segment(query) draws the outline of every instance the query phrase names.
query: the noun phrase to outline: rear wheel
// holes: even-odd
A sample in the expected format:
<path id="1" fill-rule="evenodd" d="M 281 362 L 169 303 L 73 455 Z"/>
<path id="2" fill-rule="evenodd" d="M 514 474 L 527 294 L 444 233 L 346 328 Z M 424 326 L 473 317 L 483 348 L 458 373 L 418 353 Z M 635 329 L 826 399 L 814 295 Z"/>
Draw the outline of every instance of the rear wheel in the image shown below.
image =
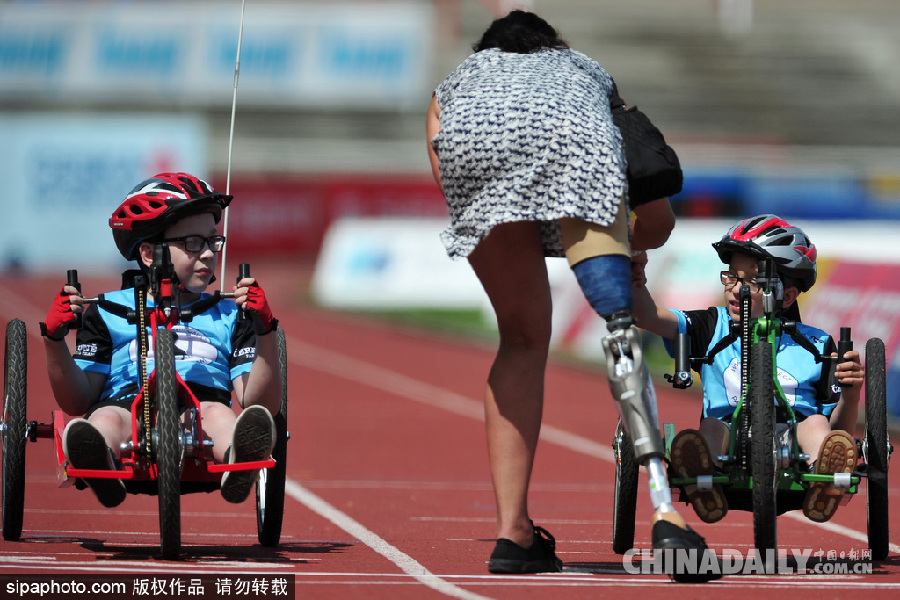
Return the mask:
<path id="1" fill-rule="evenodd" d="M 768 567 L 774 567 L 775 552 L 777 548 L 777 512 L 776 501 L 777 479 L 775 435 L 775 409 L 773 399 L 773 359 L 772 348 L 765 340 L 755 344 L 751 350 L 751 370 L 750 393 L 752 497 L 755 547 L 759 553 L 760 561 Z M 774 560 L 770 565 L 768 559 L 769 555 Z"/>
<path id="2" fill-rule="evenodd" d="M 867 522 L 868 540 L 873 559 L 881 560 L 887 557 L 889 549 L 888 479 L 888 464 L 890 452 L 890 443 L 887 422 L 885 371 L 885 350 L 883 340 L 874 337 L 867 342 L 865 366 L 866 370 L 865 393 L 866 426 L 867 496 Z"/>
<path id="3" fill-rule="evenodd" d="M 276 430 L 276 441 L 272 455 L 277 464 L 269 469 L 262 469 L 256 487 L 258 539 L 263 546 L 276 546 L 280 540 L 283 521 L 288 433 L 287 424 L 287 358 L 285 337 L 282 329 L 277 327 L 276 331 L 282 388 L 282 395 L 279 413 L 273 416 Z"/>
<path id="4" fill-rule="evenodd" d="M 613 444 L 616 462 L 615 496 L 613 522 L 613 551 L 622 555 L 634 547 L 635 525 L 638 479 L 638 465 L 635 459 L 633 446 L 620 421 Z"/>
<path id="5" fill-rule="evenodd" d="M 4 384 L 4 398 L 2 420 L 0 427 L 0 436 L 2 440 L 2 498 L 2 535 L 5 540 L 14 541 L 20 539 L 23 523 L 25 480 L 26 410 L 27 359 L 26 330 L 25 323 L 17 318 L 7 324 L 5 343 Z"/>
<path id="6" fill-rule="evenodd" d="M 179 417 L 177 385 L 174 356 L 174 342 L 173 333 L 167 329 L 161 328 L 156 331 L 155 362 L 156 387 L 155 392 L 156 414 L 156 457 L 161 545 L 161 551 L 164 558 L 170 560 L 177 559 L 180 551 L 180 481 L 182 461 L 182 431 Z"/>

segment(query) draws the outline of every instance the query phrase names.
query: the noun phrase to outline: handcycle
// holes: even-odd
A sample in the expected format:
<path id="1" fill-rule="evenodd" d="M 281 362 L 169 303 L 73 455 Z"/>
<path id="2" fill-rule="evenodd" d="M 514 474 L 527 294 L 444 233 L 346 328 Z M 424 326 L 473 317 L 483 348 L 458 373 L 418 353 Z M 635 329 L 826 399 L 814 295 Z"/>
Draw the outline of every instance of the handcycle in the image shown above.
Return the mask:
<path id="1" fill-rule="evenodd" d="M 865 436 L 855 440 L 861 460 L 852 474 L 809 474 L 806 464 L 810 457 L 799 450 L 796 433 L 797 418 L 777 377 L 776 354 L 780 337 L 785 333 L 814 356 L 817 362 L 840 360 L 852 346 L 850 328 L 842 327 L 836 357 L 821 355 L 813 344 L 797 332 L 796 323 L 782 318 L 782 286 L 771 259 L 760 261 L 758 282 L 763 294 L 763 316 L 750 318 L 750 289 L 745 284 L 740 291 L 740 320 L 732 324 L 731 334 L 705 356 L 691 357 L 687 335 L 679 334 L 674 347 L 675 373 L 665 377 L 676 389 L 686 389 L 693 383 L 691 368 L 704 362 L 711 363 L 714 356 L 737 338 L 741 340 L 741 393 L 731 419 L 728 455 L 720 457 L 722 465 L 717 474 L 689 478 L 679 477 L 669 469 L 669 484 L 687 504 L 684 485 L 694 485 L 703 491 L 720 484 L 730 508 L 753 512 L 754 545 L 762 558 L 777 550 L 777 515 L 801 508 L 807 490 L 813 482 L 826 482 L 845 489 L 842 505 L 858 492 L 861 481 L 866 479 L 867 501 L 867 536 L 872 559 L 881 560 L 888 555 L 888 464 L 892 450 L 887 424 L 885 347 L 881 338 L 867 340 L 865 367 Z M 633 547 L 639 466 L 626 432 L 620 422 L 613 439 L 616 468 L 613 529 L 613 550 L 622 555 Z M 776 411 L 786 417 L 790 433 L 788 442 L 782 443 L 776 435 Z M 664 424 L 664 438 L 667 462 L 675 430 L 673 424 Z"/>
<path id="2" fill-rule="evenodd" d="M 260 469 L 256 485 L 257 538 L 263 546 L 276 546 L 280 541 L 283 519 L 288 433 L 287 426 L 287 357 L 285 337 L 281 328 L 275 328 L 282 392 L 279 412 L 275 415 L 276 441 L 271 457 L 261 461 L 217 464 L 203 452 L 212 444 L 201 429 L 201 403 L 175 369 L 176 336 L 172 328 L 234 295 L 217 291 L 185 308 L 179 305 L 179 291 L 164 242 L 154 248 L 154 260 L 147 273 L 125 271 L 122 286 L 135 288 L 135 309 L 106 300 L 103 295 L 84 300 L 125 318 L 138 329 L 140 390 L 131 405 L 132 437 L 122 448 L 117 470 L 77 469 L 67 464 L 61 442 L 66 423 L 62 410 L 53 410 L 49 424 L 26 419 L 27 368 L 26 323 L 14 318 L 6 327 L 4 374 L 4 398 L 0 435 L 2 446 L 2 530 L 4 540 L 15 541 L 21 538 L 24 514 L 26 442 L 48 437 L 54 440 L 60 487 L 86 488 L 83 478 L 121 478 L 128 493 L 158 495 L 161 553 L 165 559 L 177 559 L 181 548 L 180 494 L 217 491 L 223 472 Z M 80 290 L 76 270 L 68 271 L 68 283 Z M 238 280 L 249 276 L 249 265 L 241 264 Z M 155 367 L 148 372 L 147 358 L 152 348 Z M 147 306 L 148 292 L 152 293 L 156 306 Z M 183 411 L 187 415 L 184 424 L 180 420 Z"/>

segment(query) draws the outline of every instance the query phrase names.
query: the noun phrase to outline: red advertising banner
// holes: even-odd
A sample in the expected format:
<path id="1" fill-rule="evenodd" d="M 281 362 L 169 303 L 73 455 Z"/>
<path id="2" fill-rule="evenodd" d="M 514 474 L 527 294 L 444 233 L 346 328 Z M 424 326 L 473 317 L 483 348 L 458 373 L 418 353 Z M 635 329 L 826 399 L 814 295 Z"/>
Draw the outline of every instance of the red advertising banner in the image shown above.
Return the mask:
<path id="1" fill-rule="evenodd" d="M 430 175 L 388 176 L 333 175 L 329 176 L 248 176 L 232 178 L 230 191 L 235 198 L 229 209 L 228 245 L 231 251 L 243 256 L 314 258 L 319 252 L 325 233 L 333 222 L 341 217 L 358 216 L 401 216 L 446 217 L 447 213 L 443 197 Z M 225 190 L 225 182 L 215 179 L 212 183 L 218 189 Z"/>
<path id="2" fill-rule="evenodd" d="M 877 337 L 884 340 L 888 374 L 888 409 L 893 414 L 900 417 L 900 397 L 896 391 L 900 381 L 900 365 L 895 364 L 894 358 L 900 345 L 900 264 L 859 263 L 835 261 L 827 273 L 822 274 L 814 289 L 815 293 L 806 304 L 801 302 L 803 320 L 837 337 L 841 327 L 851 327 L 855 348 L 863 353 L 867 339 Z"/>

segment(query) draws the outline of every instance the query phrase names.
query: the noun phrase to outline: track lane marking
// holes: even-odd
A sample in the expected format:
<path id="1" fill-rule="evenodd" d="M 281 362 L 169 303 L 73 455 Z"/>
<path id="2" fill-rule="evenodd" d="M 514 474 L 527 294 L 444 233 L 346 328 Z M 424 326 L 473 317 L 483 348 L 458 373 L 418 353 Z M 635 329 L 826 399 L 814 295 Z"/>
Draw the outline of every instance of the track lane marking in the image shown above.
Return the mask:
<path id="1" fill-rule="evenodd" d="M 486 597 L 465 590 L 432 573 L 417 561 L 362 525 L 352 518 L 293 480 L 287 478 L 284 492 L 315 513 L 329 521 L 366 545 L 393 563 L 405 573 L 426 586 L 445 595 L 466 600 L 487 600 Z"/>
<path id="2" fill-rule="evenodd" d="M 868 544 L 868 536 L 867 534 L 839 524 L 830 522 L 818 523 L 809 520 L 798 511 L 793 511 L 785 514 L 787 516 L 797 521 L 815 526 L 833 533 L 836 533 L 864 543 Z M 889 542 L 889 551 L 896 554 L 900 552 L 900 545 Z"/>

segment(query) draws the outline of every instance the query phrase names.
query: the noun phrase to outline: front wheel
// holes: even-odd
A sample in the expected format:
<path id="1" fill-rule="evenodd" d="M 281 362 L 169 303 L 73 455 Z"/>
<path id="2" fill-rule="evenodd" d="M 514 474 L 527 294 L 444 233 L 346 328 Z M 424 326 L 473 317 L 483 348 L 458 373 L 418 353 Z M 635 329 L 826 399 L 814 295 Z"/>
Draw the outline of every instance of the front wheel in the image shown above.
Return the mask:
<path id="1" fill-rule="evenodd" d="M 161 327 L 156 333 L 155 348 L 155 372 L 156 384 L 155 395 L 156 417 L 156 458 L 161 544 L 161 553 L 166 560 L 177 560 L 180 550 L 180 481 L 182 461 L 182 428 L 179 417 L 177 385 L 174 356 L 174 337 L 171 331 Z"/>
<path id="2" fill-rule="evenodd" d="M 258 539 L 262 546 L 275 546 L 279 544 L 283 522 L 288 432 L 287 425 L 287 357 L 285 336 L 281 328 L 276 328 L 280 372 L 282 387 L 282 395 L 279 412 L 273 416 L 276 432 L 276 441 L 272 454 L 276 463 L 274 467 L 261 470 L 256 488 Z"/>
<path id="3" fill-rule="evenodd" d="M 613 550 L 618 554 L 623 554 L 634 548 L 635 525 L 638 481 L 639 470 L 631 441 L 620 422 L 615 435 L 613 445 L 616 462 L 615 494 L 613 522 Z"/>
<path id="4" fill-rule="evenodd" d="M 25 323 L 17 318 L 8 323 L 5 337 L 4 392 L 2 422 L 0 426 L 0 436 L 2 440 L 2 498 L 2 535 L 5 540 L 14 541 L 20 539 L 23 522 L 25 485 L 26 409 L 27 359 L 26 332 Z"/>
<path id="5" fill-rule="evenodd" d="M 887 557 L 889 549 L 888 478 L 888 463 L 891 448 L 887 424 L 887 418 L 885 374 L 885 348 L 882 339 L 874 338 L 868 341 L 866 347 L 865 374 L 866 450 L 867 472 L 867 524 L 868 540 L 873 559 L 881 560 Z"/>
<path id="6" fill-rule="evenodd" d="M 773 374 L 774 368 L 772 347 L 765 341 L 755 343 L 751 350 L 750 411 L 751 427 L 750 431 L 753 515 L 755 547 L 759 553 L 759 559 L 768 565 L 769 550 L 774 561 L 777 546 L 777 511 L 776 502 L 777 482 L 774 396 L 773 391 Z"/>

